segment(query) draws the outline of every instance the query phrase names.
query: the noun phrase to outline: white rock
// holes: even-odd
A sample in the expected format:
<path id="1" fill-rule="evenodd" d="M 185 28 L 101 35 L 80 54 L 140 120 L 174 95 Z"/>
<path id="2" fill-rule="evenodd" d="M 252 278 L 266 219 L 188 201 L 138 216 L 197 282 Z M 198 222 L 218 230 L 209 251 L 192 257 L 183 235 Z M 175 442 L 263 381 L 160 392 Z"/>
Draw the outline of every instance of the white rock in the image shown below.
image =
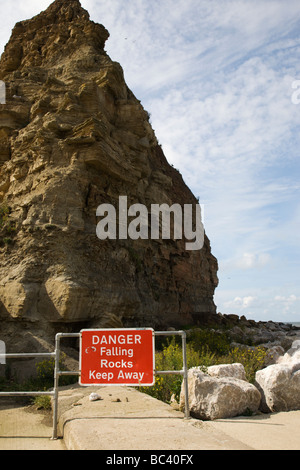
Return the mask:
<path id="1" fill-rule="evenodd" d="M 257 387 L 260 391 L 262 396 L 261 410 L 265 412 L 273 412 L 297 410 L 300 409 L 300 342 L 298 340 L 293 342 L 292 347 L 282 356 L 278 359 L 277 364 L 274 364 L 256 372 L 255 378 Z"/>
<path id="2" fill-rule="evenodd" d="M 254 413 L 258 410 L 261 399 L 261 395 L 255 386 L 243 380 L 232 377 L 213 377 L 200 371 L 199 369 L 193 368 L 188 371 L 189 406 L 191 416 L 204 420 L 211 420 L 223 418 L 228 418 L 245 414 L 246 413 Z M 184 386 L 182 385 L 180 400 L 180 408 L 184 409 Z"/>
<path id="3" fill-rule="evenodd" d="M 240 363 L 234 363 L 232 364 L 224 364 L 209 366 L 207 369 L 207 371 L 210 376 L 221 377 L 233 377 L 242 380 L 246 380 L 246 376 L 244 366 Z"/>
<path id="4" fill-rule="evenodd" d="M 300 363 L 300 340 L 294 340 L 292 344 L 290 349 L 281 357 L 278 359 L 277 363 L 280 364 L 287 364 L 292 362 L 295 363 Z"/>
<path id="5" fill-rule="evenodd" d="M 99 396 L 96 392 L 92 392 L 89 397 L 89 400 L 92 401 L 96 401 L 100 399 L 101 398 L 100 395 Z"/>

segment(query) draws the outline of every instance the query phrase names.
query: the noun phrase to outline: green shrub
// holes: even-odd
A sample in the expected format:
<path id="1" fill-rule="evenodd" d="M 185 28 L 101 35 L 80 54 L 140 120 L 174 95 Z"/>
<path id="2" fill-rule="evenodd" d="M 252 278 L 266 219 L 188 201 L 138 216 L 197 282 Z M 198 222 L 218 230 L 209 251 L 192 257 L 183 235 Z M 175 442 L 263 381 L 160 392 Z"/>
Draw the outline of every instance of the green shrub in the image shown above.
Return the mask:
<path id="1" fill-rule="evenodd" d="M 39 380 L 43 382 L 49 381 L 49 380 L 53 382 L 54 374 L 55 361 L 53 357 L 50 359 L 38 362 L 36 365 L 37 380 Z"/>
<path id="2" fill-rule="evenodd" d="M 165 402 L 169 402 L 173 393 L 178 397 L 180 394 L 182 376 L 169 374 L 167 375 L 155 375 L 155 384 L 151 387 L 139 387 L 139 390 Z M 155 367 L 156 371 L 177 370 L 182 370 L 182 351 L 178 344 L 175 344 L 174 340 L 161 350 L 155 353 Z"/>
<path id="3" fill-rule="evenodd" d="M 264 367 L 265 358 L 267 352 L 265 348 L 259 346 L 254 348 L 240 347 L 236 347 L 230 350 L 228 357 L 228 363 L 235 363 L 237 362 L 243 364 L 247 380 L 251 383 L 253 383 L 255 379 L 256 372 Z"/>
<path id="4" fill-rule="evenodd" d="M 165 402 L 169 402 L 174 393 L 176 400 L 179 400 L 182 380 L 183 379 L 182 375 L 168 374 L 160 374 L 155 376 L 155 384 L 151 387 L 139 387 L 139 390 Z M 162 371 L 183 370 L 183 360 L 182 347 L 176 343 L 174 338 L 163 347 L 162 351 L 157 351 L 155 355 L 155 367 L 156 371 Z M 202 360 L 198 351 L 194 350 L 190 344 L 187 344 L 186 354 L 187 356 L 187 367 L 189 368 L 202 365 Z"/>
<path id="5" fill-rule="evenodd" d="M 192 343 L 194 349 L 200 351 L 204 349 L 209 351 L 217 355 L 223 355 L 228 353 L 230 349 L 230 339 L 226 332 L 222 332 L 220 333 L 210 329 L 195 329 L 190 332 L 188 340 L 189 343 Z"/>
<path id="6" fill-rule="evenodd" d="M 37 385 L 39 384 L 45 390 L 53 386 L 54 380 L 54 376 L 55 360 L 56 359 L 52 358 L 50 359 L 38 362 L 36 366 L 37 377 L 33 380 L 36 380 Z M 68 385 L 73 383 L 79 379 L 74 376 L 61 376 L 59 379 L 59 385 Z M 59 368 L 61 371 L 68 370 L 64 364 L 64 357 L 62 357 L 59 363 Z"/>
<path id="7" fill-rule="evenodd" d="M 197 330 L 196 335 L 192 336 L 186 346 L 187 364 L 187 368 L 198 367 L 205 373 L 208 367 L 212 365 L 235 363 L 238 362 L 244 365 L 246 377 L 249 382 L 253 383 L 256 371 L 263 368 L 266 352 L 264 348 L 259 347 L 255 348 L 239 347 L 231 348 L 226 335 L 220 335 L 209 334 L 209 330 L 204 330 L 203 334 Z M 169 403 L 173 394 L 178 402 L 183 378 L 182 375 L 164 374 L 157 374 L 155 377 L 155 384 L 151 387 L 139 387 L 139 390 L 165 402 Z M 175 338 L 162 345 L 160 343 L 160 350 L 156 351 L 155 358 L 155 371 L 161 371 L 182 370 L 183 366 L 182 347 Z M 204 338 L 207 338 L 207 343 L 204 342 Z"/>
<path id="8" fill-rule="evenodd" d="M 37 408 L 37 409 L 42 410 L 40 409 L 49 410 L 51 409 L 51 397 L 47 395 L 42 395 L 34 398 L 34 403 Z"/>

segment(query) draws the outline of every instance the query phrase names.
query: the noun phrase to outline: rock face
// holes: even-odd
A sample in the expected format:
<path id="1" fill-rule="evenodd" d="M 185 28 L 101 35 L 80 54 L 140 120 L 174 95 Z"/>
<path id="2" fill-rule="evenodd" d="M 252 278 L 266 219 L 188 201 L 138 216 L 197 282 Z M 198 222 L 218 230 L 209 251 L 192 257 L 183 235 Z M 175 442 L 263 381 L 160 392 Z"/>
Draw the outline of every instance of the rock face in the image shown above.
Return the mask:
<path id="1" fill-rule="evenodd" d="M 179 172 L 169 165 L 150 125 L 148 113 L 126 85 L 121 66 L 110 59 L 103 48 L 109 34 L 103 26 L 90 21 L 89 16 L 77 0 L 56 0 L 48 9 L 31 19 L 16 24 L 0 61 L 0 79 L 6 84 L 6 104 L 0 104 L 0 305 L 1 337 L 11 352 L 31 350 L 52 340 L 56 331 L 78 331 L 82 328 L 144 326 L 157 328 L 197 323 L 215 312 L 213 297 L 217 282 L 217 262 L 211 252 L 207 236 L 202 250 L 186 251 L 184 240 L 141 239 L 101 240 L 96 236 L 96 209 L 100 204 L 109 203 L 117 207 L 119 196 L 127 196 L 128 204 L 197 204 L 197 200 L 185 184 Z"/>

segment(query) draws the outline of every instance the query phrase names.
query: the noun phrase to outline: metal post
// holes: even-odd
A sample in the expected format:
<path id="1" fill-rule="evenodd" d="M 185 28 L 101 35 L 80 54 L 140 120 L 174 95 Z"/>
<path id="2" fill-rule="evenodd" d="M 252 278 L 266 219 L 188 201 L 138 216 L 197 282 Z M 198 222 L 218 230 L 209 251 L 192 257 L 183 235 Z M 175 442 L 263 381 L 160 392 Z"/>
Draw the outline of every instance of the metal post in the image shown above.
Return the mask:
<path id="1" fill-rule="evenodd" d="M 155 371 L 156 374 L 179 374 L 183 376 L 184 387 L 185 393 L 185 418 L 188 419 L 190 418 L 189 404 L 188 391 L 188 371 L 187 367 L 186 346 L 186 332 L 182 330 L 178 331 L 163 331 L 155 332 L 155 335 L 159 336 L 164 335 L 170 336 L 173 335 L 182 335 L 182 342 L 183 364 L 183 369 L 180 371 L 173 370 L 171 371 Z"/>
<path id="2" fill-rule="evenodd" d="M 190 417 L 189 405 L 188 386 L 188 371 L 187 367 L 186 346 L 186 334 L 183 330 L 182 333 L 182 341 L 183 361 L 183 373 L 184 371 L 183 377 L 185 393 L 185 416 L 188 420 Z"/>
<path id="3" fill-rule="evenodd" d="M 58 383 L 59 377 L 58 372 L 59 368 L 60 346 L 60 333 L 58 333 L 55 337 L 55 357 L 54 378 L 54 393 L 53 414 L 53 431 L 52 438 L 53 440 L 57 439 L 57 427 L 58 405 Z"/>
<path id="4" fill-rule="evenodd" d="M 59 371 L 60 351 L 60 337 L 80 337 L 80 333 L 57 333 L 55 337 L 55 356 L 54 379 L 54 389 L 53 394 L 54 398 L 53 411 L 53 427 L 52 440 L 57 440 L 58 414 L 58 397 L 59 375 L 80 375 L 80 371 Z"/>

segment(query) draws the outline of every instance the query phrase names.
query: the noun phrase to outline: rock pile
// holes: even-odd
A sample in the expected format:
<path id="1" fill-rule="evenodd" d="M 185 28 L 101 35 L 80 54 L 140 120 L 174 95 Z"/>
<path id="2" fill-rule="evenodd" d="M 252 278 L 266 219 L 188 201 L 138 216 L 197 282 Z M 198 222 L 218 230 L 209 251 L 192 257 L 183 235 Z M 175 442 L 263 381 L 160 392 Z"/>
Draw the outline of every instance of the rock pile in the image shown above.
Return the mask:
<path id="1" fill-rule="evenodd" d="M 260 390 L 262 398 L 261 406 L 261 410 L 267 412 L 274 412 L 296 410 L 300 409 L 300 339 L 293 342 L 292 346 L 284 355 L 279 357 L 276 363 L 272 364 L 256 373 L 256 387 Z"/>
<path id="2" fill-rule="evenodd" d="M 255 381 L 253 385 L 245 380 L 245 372 L 242 364 L 226 364 L 208 367 L 204 373 L 200 367 L 189 369 L 188 375 L 189 404 L 191 416 L 203 420 L 211 420 L 253 414 L 260 412 L 274 412 L 296 410 L 300 410 L 300 340 L 295 340 L 289 350 L 284 354 L 279 356 L 275 364 L 271 364 L 256 372 Z M 185 396 L 185 390 L 182 383 L 180 399 L 180 408 L 184 410 Z"/>
<path id="3" fill-rule="evenodd" d="M 239 317 L 238 315 L 216 313 L 218 314 L 212 314 L 206 317 L 204 315 L 202 322 L 202 327 L 210 328 L 217 335 L 226 333 L 230 339 L 232 346 L 237 345 L 257 346 L 260 345 L 267 348 L 277 348 L 280 354 L 290 348 L 294 340 L 300 337 L 300 328 L 296 326 L 282 322 L 268 321 L 258 321 L 247 319 L 243 316 Z M 190 332 L 197 331 L 194 327 Z"/>
<path id="4" fill-rule="evenodd" d="M 239 326 L 234 326 L 230 329 L 229 334 L 233 341 L 240 343 L 245 343 L 254 345 L 261 345 L 267 347 L 276 346 L 280 346 L 285 350 L 289 348 L 297 335 L 300 334 L 300 329 L 290 324 L 286 324 L 281 322 L 266 321 L 252 322 L 251 320 L 246 322 L 242 321 L 240 322 Z"/>

